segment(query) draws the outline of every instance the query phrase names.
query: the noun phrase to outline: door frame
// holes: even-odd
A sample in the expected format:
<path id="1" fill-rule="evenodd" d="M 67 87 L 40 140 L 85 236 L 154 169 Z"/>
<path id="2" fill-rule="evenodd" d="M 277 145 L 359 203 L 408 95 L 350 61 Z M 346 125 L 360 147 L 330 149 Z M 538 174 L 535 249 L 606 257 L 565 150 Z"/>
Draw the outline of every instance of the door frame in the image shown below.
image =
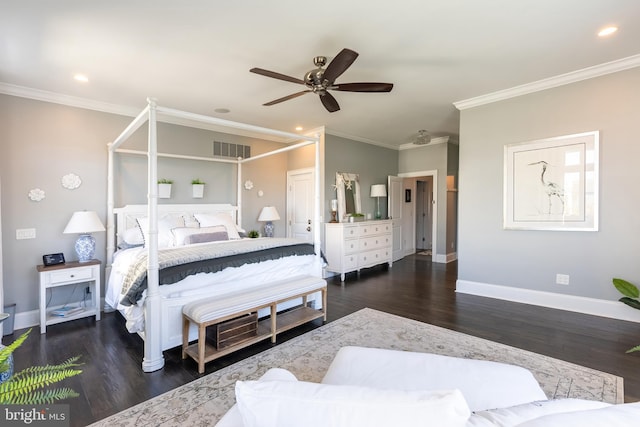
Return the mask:
<path id="1" fill-rule="evenodd" d="M 398 173 L 397 176 L 403 178 L 411 178 L 432 177 L 433 183 L 433 210 L 432 233 L 432 262 L 436 262 L 437 258 L 437 240 L 438 236 L 437 232 L 438 224 L 438 170 L 426 170 L 424 171 Z M 412 238 L 414 242 L 416 238 L 416 227 L 413 223 L 412 230 Z M 413 216 L 412 216 L 414 223 L 416 220 L 416 205 L 414 202 L 413 207 Z M 416 186 L 415 181 L 412 187 Z M 412 188 L 415 194 L 416 189 Z"/>

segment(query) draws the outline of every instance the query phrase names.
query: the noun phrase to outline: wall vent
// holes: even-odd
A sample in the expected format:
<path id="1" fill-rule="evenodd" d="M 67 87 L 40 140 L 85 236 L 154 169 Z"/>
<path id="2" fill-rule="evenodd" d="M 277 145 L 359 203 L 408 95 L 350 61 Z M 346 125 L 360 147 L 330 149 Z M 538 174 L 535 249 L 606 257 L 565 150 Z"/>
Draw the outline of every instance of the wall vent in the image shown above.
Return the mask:
<path id="1" fill-rule="evenodd" d="M 226 157 L 237 159 L 239 156 L 245 159 L 251 157 L 251 147 L 247 145 L 235 144 L 222 142 L 218 141 L 213 141 L 213 156 Z"/>

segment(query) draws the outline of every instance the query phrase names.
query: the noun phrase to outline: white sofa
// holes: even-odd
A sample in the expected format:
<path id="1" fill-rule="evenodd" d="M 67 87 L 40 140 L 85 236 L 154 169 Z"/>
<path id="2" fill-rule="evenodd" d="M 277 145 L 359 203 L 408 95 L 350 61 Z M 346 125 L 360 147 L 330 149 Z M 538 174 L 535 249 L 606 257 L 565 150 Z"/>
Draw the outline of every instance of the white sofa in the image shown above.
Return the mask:
<path id="1" fill-rule="evenodd" d="M 298 381 L 293 374 L 283 369 L 270 369 L 259 381 L 238 381 L 236 385 L 236 403 L 218 423 L 216 427 L 359 427 L 392 426 L 483 427 L 626 426 L 635 425 L 640 419 L 640 403 L 617 405 L 578 399 L 548 400 L 532 374 L 524 368 L 500 363 L 401 351 L 358 347 L 343 347 L 338 352 L 320 384 Z"/>

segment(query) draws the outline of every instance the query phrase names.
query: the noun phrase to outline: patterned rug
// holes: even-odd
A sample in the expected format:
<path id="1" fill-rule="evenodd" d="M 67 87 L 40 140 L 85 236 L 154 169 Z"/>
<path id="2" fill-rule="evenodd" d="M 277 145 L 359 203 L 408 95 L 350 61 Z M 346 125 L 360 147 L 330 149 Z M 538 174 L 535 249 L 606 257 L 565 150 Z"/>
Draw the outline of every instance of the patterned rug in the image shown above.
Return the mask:
<path id="1" fill-rule="evenodd" d="M 271 367 L 280 367 L 290 370 L 299 380 L 320 382 L 337 352 L 341 346 L 351 345 L 433 353 L 458 357 L 497 361 L 525 367 L 531 371 L 549 398 L 573 397 L 621 404 L 624 398 L 622 378 L 606 373 L 424 323 L 370 309 L 363 309 L 234 364 L 93 424 L 95 426 L 147 426 L 214 425 L 234 403 L 234 388 L 236 380 L 257 379 Z"/>

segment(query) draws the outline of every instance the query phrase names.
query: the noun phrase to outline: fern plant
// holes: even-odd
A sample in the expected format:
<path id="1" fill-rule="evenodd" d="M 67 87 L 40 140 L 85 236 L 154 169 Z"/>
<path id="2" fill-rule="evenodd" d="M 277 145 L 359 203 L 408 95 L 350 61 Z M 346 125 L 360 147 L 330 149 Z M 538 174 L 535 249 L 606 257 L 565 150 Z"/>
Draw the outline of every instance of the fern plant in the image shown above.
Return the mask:
<path id="1" fill-rule="evenodd" d="M 640 291 L 637 286 L 623 279 L 617 278 L 613 278 L 613 284 L 616 288 L 623 296 L 619 301 L 635 309 L 640 310 L 640 300 L 637 299 L 640 298 Z M 626 351 L 626 353 L 632 353 L 630 352 L 640 351 L 640 344 Z"/>
<path id="2" fill-rule="evenodd" d="M 56 401 L 79 396 L 75 391 L 67 387 L 51 389 L 44 389 L 51 385 L 73 376 L 80 374 L 81 370 L 77 369 L 79 356 L 75 356 L 60 364 L 56 365 L 32 366 L 14 374 L 4 382 L 0 384 L 0 404 L 50 404 Z M 7 372 L 10 368 L 9 360 L 14 350 L 18 348 L 26 339 L 31 331 L 31 328 L 10 344 L 0 349 L 0 372 Z"/>

